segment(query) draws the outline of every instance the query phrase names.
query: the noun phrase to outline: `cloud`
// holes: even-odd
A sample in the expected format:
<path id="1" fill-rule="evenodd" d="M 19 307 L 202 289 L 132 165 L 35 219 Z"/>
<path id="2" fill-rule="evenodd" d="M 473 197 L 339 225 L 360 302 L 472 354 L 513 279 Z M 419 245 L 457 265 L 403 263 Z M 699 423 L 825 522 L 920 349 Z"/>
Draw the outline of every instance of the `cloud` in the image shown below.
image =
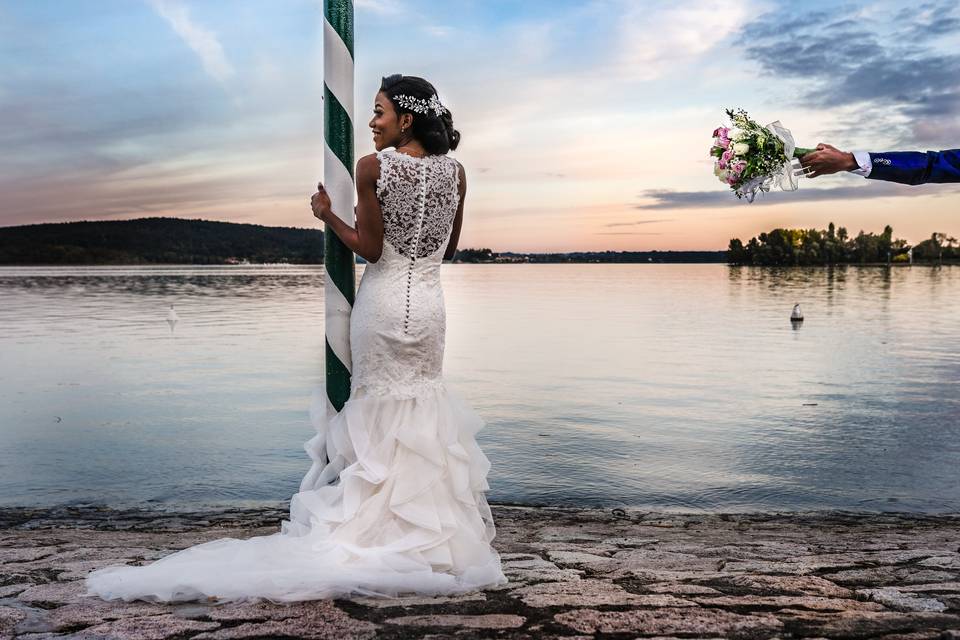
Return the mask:
<path id="1" fill-rule="evenodd" d="M 664 235 L 659 232 L 595 232 L 594 235 L 646 235 L 650 236 L 655 235 Z"/>
<path id="2" fill-rule="evenodd" d="M 714 191 L 680 191 L 664 189 L 653 189 L 644 191 L 640 197 L 652 199 L 652 202 L 633 205 L 638 209 L 672 209 L 778 205 L 795 203 L 840 200 L 854 200 L 931 195 L 931 191 L 889 182 L 873 181 L 869 185 L 802 189 L 789 193 L 774 191 L 758 194 L 753 203 L 737 199 L 731 192 L 721 189 Z"/>
<path id="3" fill-rule="evenodd" d="M 832 108 L 847 112 L 850 126 L 868 130 L 889 142 L 915 146 L 939 147 L 960 136 L 960 56 L 950 47 L 937 47 L 934 42 L 938 37 L 960 31 L 960 22 L 955 3 L 927 3 L 896 15 L 849 13 L 838 18 L 836 13 L 812 12 L 785 21 L 779 13 L 769 13 L 745 26 L 738 43 L 745 48 L 746 56 L 758 63 L 763 71 L 777 81 L 793 79 L 801 81 L 803 101 L 806 106 L 819 109 Z"/>
<path id="4" fill-rule="evenodd" d="M 422 28 L 424 32 L 432 36 L 439 38 L 448 38 L 456 32 L 452 27 L 443 25 L 427 25 Z"/>
<path id="5" fill-rule="evenodd" d="M 604 226 L 610 227 L 630 226 L 674 221 L 676 219 L 651 219 L 649 220 L 639 220 L 628 222 L 621 222 L 609 223 Z"/>
<path id="6" fill-rule="evenodd" d="M 608 65 L 619 74 L 634 81 L 648 81 L 661 76 L 670 68 L 693 60 L 726 39 L 742 25 L 749 9 L 747 3 L 737 0 L 692 0 L 681 2 L 638 2 L 631 0 L 622 3 L 618 18 L 619 25 L 616 36 L 620 51 Z"/>
<path id="7" fill-rule="evenodd" d="M 215 33 L 194 23 L 189 14 L 189 10 L 177 0 L 148 0 L 153 9 L 170 24 L 173 29 L 199 57 L 206 72 L 213 78 L 222 84 L 235 75 L 235 70 L 226 58 L 224 51 Z"/>

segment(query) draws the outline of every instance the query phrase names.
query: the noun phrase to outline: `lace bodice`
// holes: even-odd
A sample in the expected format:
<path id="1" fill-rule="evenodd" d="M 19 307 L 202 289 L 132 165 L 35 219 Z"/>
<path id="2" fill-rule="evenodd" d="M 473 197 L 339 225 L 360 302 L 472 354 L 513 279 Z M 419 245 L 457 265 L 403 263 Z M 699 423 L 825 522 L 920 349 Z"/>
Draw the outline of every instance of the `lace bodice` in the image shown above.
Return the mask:
<path id="1" fill-rule="evenodd" d="M 376 153 L 380 163 L 380 175 L 377 182 L 377 195 L 382 210 L 385 238 L 400 255 L 409 258 L 423 258 L 435 253 L 448 238 L 459 203 L 459 168 L 456 160 L 444 154 L 427 155 L 421 158 L 408 155 L 391 149 Z"/>
<path id="2" fill-rule="evenodd" d="M 442 365 L 445 335 L 445 311 L 440 269 L 459 203 L 459 167 L 457 161 L 445 155 L 434 155 L 417 158 L 391 149 L 377 153 L 381 168 L 376 190 L 384 221 L 384 242 L 382 254 L 377 262 L 366 265 L 351 315 L 351 393 L 363 392 L 398 397 L 409 397 L 433 392 L 442 385 Z"/>

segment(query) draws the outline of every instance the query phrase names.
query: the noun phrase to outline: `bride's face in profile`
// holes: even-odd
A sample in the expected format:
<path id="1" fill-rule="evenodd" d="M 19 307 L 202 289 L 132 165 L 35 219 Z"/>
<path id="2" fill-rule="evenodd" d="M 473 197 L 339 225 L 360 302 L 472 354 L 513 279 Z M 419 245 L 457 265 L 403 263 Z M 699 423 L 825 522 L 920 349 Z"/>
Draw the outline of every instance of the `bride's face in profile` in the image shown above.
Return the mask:
<path id="1" fill-rule="evenodd" d="M 408 132 L 412 119 L 411 114 L 404 114 L 399 119 L 397 113 L 388 97 L 382 92 L 378 92 L 375 98 L 374 109 L 374 114 L 369 123 L 373 133 L 373 138 L 376 150 L 379 151 L 388 147 L 395 147 L 401 144 L 401 139 L 404 135 L 400 129 L 406 128 Z"/>

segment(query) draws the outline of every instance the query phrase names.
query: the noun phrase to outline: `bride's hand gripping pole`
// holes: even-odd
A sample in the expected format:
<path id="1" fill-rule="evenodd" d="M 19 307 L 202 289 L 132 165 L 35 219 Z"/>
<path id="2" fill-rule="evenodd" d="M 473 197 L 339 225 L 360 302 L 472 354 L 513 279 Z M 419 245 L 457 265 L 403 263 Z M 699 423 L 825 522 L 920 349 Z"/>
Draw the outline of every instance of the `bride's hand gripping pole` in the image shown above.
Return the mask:
<path id="1" fill-rule="evenodd" d="M 331 210 L 352 226 L 354 207 L 354 119 L 353 0 L 324 0 L 324 184 L 331 201 Z M 325 348 L 327 411 L 328 417 L 342 409 L 350 394 L 350 377 L 352 369 L 349 338 L 350 318 L 355 289 L 355 256 L 332 231 L 326 229 L 324 235 L 325 293 Z"/>

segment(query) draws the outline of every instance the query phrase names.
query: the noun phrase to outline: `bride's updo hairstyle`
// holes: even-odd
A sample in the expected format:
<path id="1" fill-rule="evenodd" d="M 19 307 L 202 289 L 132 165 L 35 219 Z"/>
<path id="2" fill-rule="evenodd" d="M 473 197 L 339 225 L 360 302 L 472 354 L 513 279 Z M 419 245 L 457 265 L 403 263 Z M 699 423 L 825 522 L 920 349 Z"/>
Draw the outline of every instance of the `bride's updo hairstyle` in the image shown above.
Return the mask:
<path id="1" fill-rule="evenodd" d="M 419 113 L 401 105 L 396 98 L 400 95 L 407 95 L 427 101 L 436 93 L 434 86 L 421 77 L 394 74 L 383 78 L 380 89 L 390 100 L 397 114 L 410 113 L 414 116 L 411 128 L 412 134 L 423 146 L 428 154 L 444 154 L 457 148 L 461 134 L 453 127 L 452 115 L 449 109 L 439 117 L 431 108 L 425 113 Z"/>

